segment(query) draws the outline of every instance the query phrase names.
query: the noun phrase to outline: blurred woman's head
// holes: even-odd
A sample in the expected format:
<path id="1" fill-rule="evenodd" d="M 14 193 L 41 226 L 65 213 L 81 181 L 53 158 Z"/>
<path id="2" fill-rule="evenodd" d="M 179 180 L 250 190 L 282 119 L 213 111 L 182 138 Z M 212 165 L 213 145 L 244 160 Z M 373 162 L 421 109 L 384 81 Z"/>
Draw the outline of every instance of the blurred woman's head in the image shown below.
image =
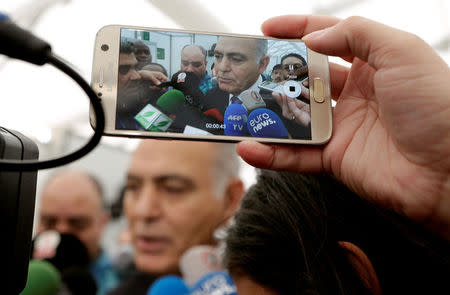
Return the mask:
<path id="1" fill-rule="evenodd" d="M 237 283 L 239 294 L 262 293 L 277 294 L 370 294 L 359 275 L 348 259 L 346 247 L 330 231 L 330 221 L 327 209 L 324 185 L 333 186 L 338 183 L 326 176 L 328 183 L 321 181 L 321 177 L 264 171 L 258 178 L 257 184 L 250 188 L 244 199 L 240 210 L 235 217 L 235 222 L 228 232 L 225 264 Z"/>

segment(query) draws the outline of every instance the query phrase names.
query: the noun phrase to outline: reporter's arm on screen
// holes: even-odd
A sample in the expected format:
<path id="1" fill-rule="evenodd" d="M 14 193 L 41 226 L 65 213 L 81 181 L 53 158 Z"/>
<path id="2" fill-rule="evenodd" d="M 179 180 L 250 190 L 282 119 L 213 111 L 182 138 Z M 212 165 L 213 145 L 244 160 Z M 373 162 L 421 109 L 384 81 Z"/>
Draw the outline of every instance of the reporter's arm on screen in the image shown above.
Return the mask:
<path id="1" fill-rule="evenodd" d="M 290 97 L 284 94 L 273 92 L 272 95 L 275 99 L 282 110 L 282 115 L 286 118 L 290 120 L 295 120 L 296 123 L 307 127 L 311 120 L 310 110 L 310 106 L 302 101 L 298 99 Z"/>
<path id="2" fill-rule="evenodd" d="M 163 73 L 155 71 L 144 70 L 140 70 L 139 73 L 142 79 L 145 80 L 151 81 L 154 85 L 158 85 L 162 83 L 161 82 L 167 81 L 169 80 L 168 77 L 163 74 Z M 154 86 L 150 86 L 151 89 L 152 87 L 157 90 L 158 88 Z"/>
<path id="3" fill-rule="evenodd" d="M 260 143 L 246 142 L 238 144 L 238 152 L 246 161 L 257 167 L 304 172 L 314 172 L 325 171 L 333 174 L 360 195 L 424 225 L 450 240 L 450 85 L 450 69 L 431 47 L 414 35 L 359 17 L 352 17 L 344 20 L 323 16 L 286 16 L 270 19 L 261 26 L 265 34 L 277 37 L 302 37 L 308 47 L 316 52 L 340 57 L 352 63 L 351 69 L 330 63 L 332 95 L 337 101 L 333 117 L 333 136 L 327 145 L 319 147 L 265 145 Z"/>

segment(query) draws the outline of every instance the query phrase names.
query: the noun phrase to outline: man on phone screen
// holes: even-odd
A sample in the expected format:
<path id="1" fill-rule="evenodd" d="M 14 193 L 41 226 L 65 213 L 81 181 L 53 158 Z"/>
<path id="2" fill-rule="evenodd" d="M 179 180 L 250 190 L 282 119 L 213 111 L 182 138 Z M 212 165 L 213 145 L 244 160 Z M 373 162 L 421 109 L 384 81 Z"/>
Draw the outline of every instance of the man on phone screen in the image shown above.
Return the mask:
<path id="1" fill-rule="evenodd" d="M 260 90 L 258 86 L 264 81 L 263 75 L 270 61 L 268 53 L 268 40 L 262 39 L 227 37 L 219 37 L 214 53 L 215 55 L 215 70 L 218 83 L 218 87 L 207 92 L 203 104 L 205 109 L 217 109 L 220 113 L 224 114 L 226 109 L 232 104 L 242 104 L 247 110 L 249 114 L 254 110 L 253 106 L 246 103 L 243 96 L 250 92 L 260 95 Z M 292 137 L 306 139 L 311 137 L 309 120 L 299 122 L 295 116 L 291 113 L 286 112 L 287 108 L 283 105 L 283 101 L 275 99 L 270 92 L 264 99 L 265 108 L 270 110 L 276 113 Z M 284 102 L 287 96 L 283 94 Z"/>

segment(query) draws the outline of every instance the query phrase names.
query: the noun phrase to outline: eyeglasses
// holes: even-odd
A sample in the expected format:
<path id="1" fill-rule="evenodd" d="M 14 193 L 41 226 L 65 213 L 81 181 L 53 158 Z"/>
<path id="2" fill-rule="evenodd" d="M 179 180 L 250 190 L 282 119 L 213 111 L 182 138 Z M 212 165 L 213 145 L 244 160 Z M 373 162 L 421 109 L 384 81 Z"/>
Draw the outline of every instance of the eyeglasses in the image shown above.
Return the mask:
<path id="1" fill-rule="evenodd" d="M 282 68 L 287 71 L 297 70 L 307 67 L 306 65 L 303 65 L 299 63 L 295 64 L 286 64 L 282 65 Z"/>
<path id="2" fill-rule="evenodd" d="M 185 61 L 181 61 L 182 65 L 186 67 L 189 67 L 187 66 L 191 65 L 196 68 L 198 68 L 202 66 L 203 64 L 203 62 L 193 62 Z"/>
<path id="3" fill-rule="evenodd" d="M 118 68 L 119 74 L 124 75 L 126 75 L 131 69 L 135 69 L 135 67 L 131 65 L 119 65 L 119 70 Z"/>

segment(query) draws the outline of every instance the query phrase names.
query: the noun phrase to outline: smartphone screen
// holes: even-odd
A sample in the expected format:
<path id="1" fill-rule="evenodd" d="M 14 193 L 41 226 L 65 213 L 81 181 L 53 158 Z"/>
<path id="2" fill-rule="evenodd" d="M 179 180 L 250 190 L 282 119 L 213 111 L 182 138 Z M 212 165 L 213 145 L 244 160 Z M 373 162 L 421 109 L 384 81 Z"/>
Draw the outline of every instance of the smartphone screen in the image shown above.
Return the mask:
<path id="1" fill-rule="evenodd" d="M 308 49 L 302 41 L 277 40 L 234 36 L 120 28 L 120 47 L 118 59 L 117 96 L 115 115 L 115 129 L 140 131 L 144 135 L 148 132 L 212 136 L 216 135 L 263 138 L 295 139 L 311 140 L 311 110 L 308 71 Z"/>

